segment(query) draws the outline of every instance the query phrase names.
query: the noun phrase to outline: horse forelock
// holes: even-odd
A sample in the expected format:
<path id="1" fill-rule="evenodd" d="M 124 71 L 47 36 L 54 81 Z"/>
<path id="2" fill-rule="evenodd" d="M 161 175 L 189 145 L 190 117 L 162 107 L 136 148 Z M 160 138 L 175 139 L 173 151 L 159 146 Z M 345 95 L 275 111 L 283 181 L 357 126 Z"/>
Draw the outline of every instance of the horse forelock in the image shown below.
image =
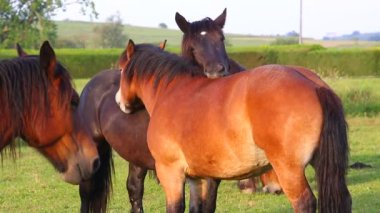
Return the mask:
<path id="1" fill-rule="evenodd" d="M 156 89 L 158 85 L 163 79 L 168 85 L 177 75 L 200 75 L 202 74 L 201 70 L 197 67 L 193 65 L 191 61 L 180 57 L 179 56 L 162 50 L 156 46 L 144 44 L 139 44 L 141 45 L 136 45 L 136 49 L 131 59 L 127 65 L 125 69 L 125 75 L 128 85 L 132 80 L 134 76 L 139 80 L 148 80 L 154 77 L 154 86 Z"/>
<path id="2" fill-rule="evenodd" d="M 199 21 L 195 21 L 190 23 L 190 29 L 188 34 L 198 34 L 204 31 L 209 32 L 221 32 L 222 29 L 210 18 L 207 17 Z"/>

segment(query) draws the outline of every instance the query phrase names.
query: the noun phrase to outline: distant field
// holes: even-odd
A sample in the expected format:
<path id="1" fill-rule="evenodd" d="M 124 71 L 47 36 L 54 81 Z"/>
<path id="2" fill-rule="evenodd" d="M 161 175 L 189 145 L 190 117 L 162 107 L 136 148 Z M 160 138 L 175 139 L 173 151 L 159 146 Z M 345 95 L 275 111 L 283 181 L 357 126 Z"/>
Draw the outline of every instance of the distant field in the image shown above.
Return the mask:
<path id="1" fill-rule="evenodd" d="M 182 38 L 182 33 L 178 30 L 162 29 L 158 28 L 138 27 L 128 25 L 124 25 L 124 32 L 128 37 L 132 39 L 137 43 L 158 43 L 166 39 L 168 40 L 168 46 L 179 46 Z M 95 44 L 94 43 L 95 36 L 94 28 L 103 24 L 103 23 L 80 22 L 78 21 L 58 21 L 56 22 L 58 29 L 58 39 L 77 39 L 85 42 L 87 48 L 93 48 Z"/>
<path id="2" fill-rule="evenodd" d="M 182 36 L 182 32 L 179 30 L 155 28 L 141 27 L 128 25 L 124 25 L 124 32 L 128 37 L 132 39 L 137 43 L 158 43 L 167 38 L 169 46 L 179 47 Z M 74 21 L 57 21 L 56 23 L 58 27 L 58 39 L 76 39 L 85 42 L 87 48 L 93 48 L 95 35 L 93 29 L 97 26 L 104 24 L 102 23 L 97 23 Z M 234 47 L 249 46 L 255 46 L 268 45 L 277 39 L 275 36 L 258 36 L 248 35 L 226 34 L 226 44 Z M 380 42 L 354 41 L 329 41 L 317 40 L 305 38 L 303 43 L 310 44 L 319 44 L 326 47 L 338 47 L 342 48 L 365 47 L 380 46 Z"/>

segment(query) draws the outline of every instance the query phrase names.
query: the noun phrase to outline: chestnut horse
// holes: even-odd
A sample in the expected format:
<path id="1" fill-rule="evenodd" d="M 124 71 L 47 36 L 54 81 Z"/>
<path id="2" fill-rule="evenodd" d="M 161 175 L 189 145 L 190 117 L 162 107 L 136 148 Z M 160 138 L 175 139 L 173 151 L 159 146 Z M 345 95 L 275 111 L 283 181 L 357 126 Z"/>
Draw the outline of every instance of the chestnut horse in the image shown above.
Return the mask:
<path id="1" fill-rule="evenodd" d="M 157 175 L 165 192 L 167 212 L 184 212 L 184 183 L 186 177 L 191 177 L 195 185 L 199 177 L 208 177 L 220 179 L 239 179 L 264 171 L 272 166 L 276 173 L 279 181 L 295 212 L 315 212 L 317 208 L 317 201 L 312 192 L 305 176 L 305 168 L 309 163 L 315 168 L 318 186 L 318 209 L 322 212 L 351 212 L 351 197 L 346 184 L 345 176 L 347 171 L 348 155 L 347 126 L 340 98 L 332 90 L 320 86 L 292 68 L 278 65 L 267 65 L 219 79 L 210 79 L 193 72 L 194 67 L 186 64 L 184 59 L 151 45 L 135 45 L 131 39 L 119 62 L 121 68 L 120 87 L 115 97 L 122 111 L 130 114 L 143 102 L 150 116 L 147 137 L 149 149 L 154 158 Z"/>
<path id="2" fill-rule="evenodd" d="M 46 40 L 41 47 L 39 56 L 26 56 L 26 54 L 18 45 L 18 53 L 24 57 L 0 61 L 0 150 L 3 150 L 7 145 L 14 152 L 14 142 L 17 137 L 21 138 L 34 148 L 44 155 L 54 166 L 62 176 L 65 181 L 74 184 L 78 184 L 82 181 L 90 178 L 97 169 L 100 164 L 96 147 L 85 130 L 80 128 L 75 128 L 81 126 L 80 120 L 75 114 L 75 109 L 79 100 L 78 95 L 73 88 L 71 83 L 71 79 L 67 71 L 57 60 L 54 51 Z"/>
<path id="3" fill-rule="evenodd" d="M 240 72 L 246 69 L 230 58 L 229 59 L 225 49 L 223 29 L 226 19 L 227 9 L 223 9 L 225 10 L 214 20 L 208 17 L 199 21 L 190 22 L 180 14 L 176 13 L 175 19 L 178 26 L 183 33 L 182 46 L 182 57 L 186 58 L 192 61 L 202 69 L 203 69 L 206 76 L 210 78 L 216 78 Z M 264 192 L 269 192 L 275 194 L 281 193 L 281 187 L 278 182 L 275 172 L 272 169 L 259 176 L 262 182 Z M 254 177 L 238 181 L 238 185 L 241 191 L 249 193 L 256 191 L 256 182 Z M 216 194 L 217 188 L 219 184 L 219 181 L 215 182 L 213 180 L 209 179 L 208 183 L 212 194 Z"/>

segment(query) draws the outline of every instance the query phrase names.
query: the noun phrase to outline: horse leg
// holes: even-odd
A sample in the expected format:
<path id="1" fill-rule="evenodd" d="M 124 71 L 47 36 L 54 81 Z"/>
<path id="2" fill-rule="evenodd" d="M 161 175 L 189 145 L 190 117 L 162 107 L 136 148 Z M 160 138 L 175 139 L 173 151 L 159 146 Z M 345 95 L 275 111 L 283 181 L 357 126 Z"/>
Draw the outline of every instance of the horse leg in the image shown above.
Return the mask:
<path id="1" fill-rule="evenodd" d="M 194 213 L 197 212 L 215 212 L 216 207 L 217 191 L 218 187 L 220 183 L 220 180 L 212 179 L 211 178 L 205 179 L 197 179 L 189 178 L 190 186 L 190 212 Z"/>
<path id="2" fill-rule="evenodd" d="M 86 213 L 90 212 L 90 206 L 88 197 L 90 196 L 91 192 L 91 183 L 88 181 L 80 183 L 79 187 L 79 191 L 81 200 L 81 204 L 80 211 L 82 213 Z"/>
<path id="3" fill-rule="evenodd" d="M 254 177 L 253 177 L 245 179 L 241 180 L 240 179 L 237 183 L 238 187 L 242 193 L 251 194 L 255 192 L 256 190 L 256 178 Z"/>
<path id="4" fill-rule="evenodd" d="M 79 190 L 81 201 L 81 213 L 94 212 L 105 212 L 107 207 L 107 202 L 109 199 L 112 183 L 113 164 L 112 151 L 111 146 L 105 141 L 99 142 L 97 147 L 101 163 L 100 167 L 96 173 L 89 180 L 81 182 L 79 186 Z"/>
<path id="5" fill-rule="evenodd" d="M 184 197 L 185 199 L 184 190 L 185 179 L 184 169 L 175 165 L 167 165 L 161 164 L 156 162 L 155 166 L 158 178 L 159 178 L 160 183 L 164 190 L 166 198 L 166 213 L 179 213 L 184 212 L 185 208 L 185 202 Z"/>
<path id="6" fill-rule="evenodd" d="M 202 209 L 203 209 L 202 212 L 215 212 L 216 209 L 217 193 L 218 188 L 221 181 L 222 180 L 216 179 L 207 178 L 207 196 L 205 204 L 203 204 Z"/>
<path id="7" fill-rule="evenodd" d="M 262 183 L 263 188 L 262 190 L 266 193 L 277 194 L 281 194 L 282 190 L 277 178 L 277 176 L 273 169 L 271 169 L 269 170 L 261 175 L 260 174 L 260 179 Z"/>
<path id="8" fill-rule="evenodd" d="M 314 213 L 316 210 L 316 199 L 312 192 L 308 183 L 305 176 L 305 166 L 301 165 L 297 165 L 293 162 L 282 159 L 277 161 L 271 162 L 274 169 L 277 175 L 279 182 L 282 187 L 285 194 L 290 201 L 294 210 L 294 212 L 299 213 L 309 212 Z"/>
<path id="9" fill-rule="evenodd" d="M 147 169 L 142 168 L 131 163 L 129 163 L 129 171 L 127 180 L 126 185 L 128 191 L 130 204 L 131 204 L 131 212 L 136 213 L 144 212 L 143 211 L 143 207 L 142 202 L 144 190 L 144 181 L 147 173 Z"/>
<path id="10" fill-rule="evenodd" d="M 205 197 L 205 191 L 207 190 L 202 188 L 207 187 L 207 183 L 205 179 L 200 179 L 188 178 L 188 182 L 190 183 L 190 208 L 189 212 L 192 213 L 202 212 L 202 204 L 206 198 Z"/>
<path id="11" fill-rule="evenodd" d="M 105 212 L 106 206 L 106 202 L 103 197 L 96 198 L 94 195 L 100 194 L 94 185 L 94 180 L 87 180 L 89 181 L 84 181 L 80 183 L 79 188 L 81 203 L 80 212 L 82 213 L 86 213 L 91 212 L 98 213 Z"/>

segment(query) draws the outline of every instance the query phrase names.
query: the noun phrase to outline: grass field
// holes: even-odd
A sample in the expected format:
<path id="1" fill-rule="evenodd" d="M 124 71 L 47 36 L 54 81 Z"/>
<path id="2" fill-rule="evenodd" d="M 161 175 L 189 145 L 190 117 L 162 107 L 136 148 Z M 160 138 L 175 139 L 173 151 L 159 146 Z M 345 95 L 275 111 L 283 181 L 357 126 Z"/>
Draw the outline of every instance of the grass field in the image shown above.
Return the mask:
<path id="1" fill-rule="evenodd" d="M 67 184 L 60 180 L 59 176 L 44 158 L 31 148 L 22 145 L 19 158 L 14 162 L 11 158 L 5 157 L 0 172 L 0 212 L 79 212 L 79 198 L 78 187 Z M 349 187 L 353 200 L 353 212 L 377 212 L 380 205 L 380 152 L 380 114 L 371 114 L 373 115 L 348 116 L 349 130 L 349 140 L 351 151 L 350 164 L 359 161 L 370 165 L 374 168 L 359 170 L 350 169 L 347 176 Z M 235 181 L 223 181 L 219 190 L 217 212 L 292 212 L 290 204 L 284 195 L 276 196 L 259 193 L 251 195 L 242 194 L 238 191 Z M 333 78 L 326 81 L 342 96 L 346 96 L 350 99 L 358 100 L 349 95 L 353 91 L 367 91 L 371 100 L 378 99 L 374 103 L 365 98 L 361 105 L 369 103 L 377 105 L 380 98 L 380 78 Z M 128 198 L 125 186 L 127 171 L 127 163 L 115 154 L 116 175 L 114 181 L 114 193 L 109 207 L 110 212 L 126 212 L 129 208 Z M 154 178 L 147 178 L 145 188 L 144 205 L 146 212 L 165 212 L 165 202 L 162 190 Z M 307 176 L 311 183 L 311 187 L 315 190 L 314 170 L 307 168 Z M 88 79 L 80 79 L 75 81 L 78 91 L 82 89 Z"/>

